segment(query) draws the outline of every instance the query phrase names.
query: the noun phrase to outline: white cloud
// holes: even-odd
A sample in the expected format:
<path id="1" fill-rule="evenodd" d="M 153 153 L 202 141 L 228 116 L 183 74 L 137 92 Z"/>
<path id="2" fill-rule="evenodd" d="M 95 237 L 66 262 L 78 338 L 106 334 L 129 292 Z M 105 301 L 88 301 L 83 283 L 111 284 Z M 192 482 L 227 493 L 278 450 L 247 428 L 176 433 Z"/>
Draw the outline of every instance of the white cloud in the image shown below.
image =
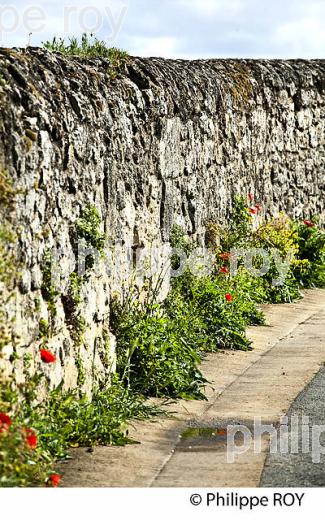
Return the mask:
<path id="1" fill-rule="evenodd" d="M 172 37 L 136 37 L 132 39 L 132 46 L 130 49 L 130 53 L 134 55 L 140 55 L 146 57 L 154 57 L 158 56 L 171 57 L 177 57 L 179 41 L 178 38 Z"/>
<path id="2" fill-rule="evenodd" d="M 197 16 L 202 17 L 216 16 L 223 17 L 236 14 L 240 11 L 243 6 L 243 0 L 178 0 L 179 5 L 183 8 L 188 11 L 194 11 Z"/>
<path id="3" fill-rule="evenodd" d="M 297 56 L 324 57 L 325 41 L 325 32 L 323 19 L 308 18 L 294 21 L 283 24 L 276 28 L 274 35 L 274 39 L 277 43 L 277 45 L 287 49 L 287 54 Z"/>
<path id="4" fill-rule="evenodd" d="M 78 10 L 70 17 L 69 32 L 64 34 L 63 4 L 56 0 L 37 0 L 37 4 L 46 11 L 46 27 L 42 32 L 32 33 L 32 45 L 38 45 L 43 41 L 58 36 L 80 36 L 87 21 L 83 8 L 88 7 L 100 10 L 103 14 L 103 24 L 97 35 L 109 44 L 123 48 L 136 55 L 149 56 L 156 55 L 168 57 L 194 58 L 205 57 L 266 57 L 273 58 L 324 57 L 325 51 L 325 0 L 62 0 L 69 6 L 73 6 Z M 5 45 L 26 45 L 29 31 L 20 24 L 16 31 L 12 31 L 5 36 Z M 26 6 L 26 0 L 14 0 L 14 5 L 21 18 Z M 105 6 L 112 10 L 115 22 L 105 15 Z M 117 24 L 123 6 L 128 9 L 121 23 Z M 0 17 L 0 36 L 1 34 L 1 15 Z"/>

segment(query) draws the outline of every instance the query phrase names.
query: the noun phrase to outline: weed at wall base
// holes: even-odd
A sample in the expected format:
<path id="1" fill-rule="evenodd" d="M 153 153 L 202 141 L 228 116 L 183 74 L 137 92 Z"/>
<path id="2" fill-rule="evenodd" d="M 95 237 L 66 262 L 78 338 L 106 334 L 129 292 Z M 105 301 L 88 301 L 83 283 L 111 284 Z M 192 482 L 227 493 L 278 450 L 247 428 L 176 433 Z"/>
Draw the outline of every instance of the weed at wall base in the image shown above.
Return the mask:
<path id="1" fill-rule="evenodd" d="M 107 366 L 107 383 L 93 388 L 92 400 L 75 389 L 66 393 L 60 385 L 49 393 L 46 400 L 40 402 L 38 389 L 42 379 L 41 375 L 30 376 L 26 355 L 26 383 L 17 386 L 13 380 L 0 383 L 0 487 L 49 485 L 56 461 L 68 457 L 70 447 L 110 444 L 122 445 L 131 441 L 127 434 L 127 423 L 131 418 L 146 419 L 162 414 L 161 409 L 146 405 L 144 396 L 176 397 L 188 399 L 203 399 L 206 381 L 198 368 L 205 353 L 222 349 L 251 350 L 251 345 L 245 334 L 246 326 L 264 323 L 263 313 L 258 309 L 258 304 L 264 302 L 288 302 L 300 297 L 300 287 L 325 286 L 324 265 L 324 233 L 317 224 L 317 218 L 295 223 L 283 216 L 254 229 L 253 219 L 259 205 L 250 208 L 245 198 L 236 197 L 228 226 L 223 227 L 209 223 L 208 243 L 216 261 L 211 274 L 199 277 L 192 274 L 189 269 L 173 281 L 170 293 L 164 302 L 157 303 L 157 284 L 149 283 L 146 298 L 140 298 L 132 290 L 120 300 L 112 300 L 110 328 L 116 335 L 117 370 L 120 377 L 112 374 L 109 353 L 108 332 L 102 336 L 106 345 L 104 360 Z M 274 287 L 272 280 L 276 274 L 274 263 L 265 277 L 253 277 L 241 262 L 236 277 L 229 274 L 230 250 L 233 246 L 277 248 L 281 259 L 285 258 L 290 249 L 294 252 L 282 284 Z M 62 297 L 67 321 L 71 319 L 75 326 L 74 345 L 81 346 L 85 323 L 79 312 L 83 279 L 74 272 L 71 276 L 67 296 Z M 105 236 L 101 231 L 99 214 L 94 206 L 87 206 L 76 223 L 75 235 L 104 254 Z M 48 304 L 49 324 L 42 318 L 39 323 L 40 339 L 48 337 L 53 326 L 57 294 L 50 281 L 51 259 L 47 254 L 44 261 L 42 294 Z M 172 246 L 183 248 L 188 255 L 195 246 L 179 227 L 173 229 L 171 238 Z M 79 355 L 77 362 L 79 370 L 79 384 L 83 383 L 84 369 Z M 47 351 L 41 361 L 55 364 L 56 358 Z M 254 264 L 258 268 L 261 259 L 255 257 Z M 177 257 L 171 259 L 177 268 Z M 0 278 L 5 276 L 5 272 L 0 269 Z M 2 260 L 0 239 L 0 268 Z M 93 263 L 85 268 L 91 269 Z"/>

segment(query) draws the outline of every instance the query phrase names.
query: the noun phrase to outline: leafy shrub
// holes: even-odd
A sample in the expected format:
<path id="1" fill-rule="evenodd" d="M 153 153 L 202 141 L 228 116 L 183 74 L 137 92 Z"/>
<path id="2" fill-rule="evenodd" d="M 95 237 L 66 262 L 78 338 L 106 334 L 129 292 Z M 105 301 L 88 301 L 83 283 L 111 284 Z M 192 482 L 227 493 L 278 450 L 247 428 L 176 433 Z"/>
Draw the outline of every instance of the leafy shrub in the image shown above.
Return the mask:
<path id="1" fill-rule="evenodd" d="M 221 240 L 220 246 L 222 251 L 229 251 L 233 247 L 241 247 L 245 245 L 249 242 L 252 232 L 253 218 L 248 208 L 246 197 L 239 195 L 235 195 L 233 200 L 232 207 L 226 226 L 222 229 L 220 238 Z"/>
<path id="2" fill-rule="evenodd" d="M 68 457 L 68 451 L 70 447 L 104 444 L 122 445 L 133 441 L 128 438 L 127 423 L 132 418 L 143 420 L 162 413 L 158 407 L 144 403 L 144 398 L 129 391 L 115 377 L 111 386 L 94 389 L 92 400 L 84 395 L 79 396 L 78 389 L 64 392 L 61 385 L 49 393 L 46 399 L 39 402 L 39 386 L 42 378 L 39 374 L 27 379 L 27 382 L 16 387 L 10 382 L 2 383 L 0 389 L 0 408 L 10 415 L 12 423 L 8 429 L 0 432 L 0 487 L 42 486 L 46 484 L 53 470 L 54 461 Z M 32 448 L 28 443 L 26 432 L 33 432 L 35 439 Z"/>
<path id="3" fill-rule="evenodd" d="M 250 277 L 241 270 L 239 275 L 233 279 L 224 274 L 214 274 L 209 276 L 197 277 L 187 271 L 173 281 L 172 289 L 164 302 L 160 304 L 154 303 L 148 294 L 145 303 L 129 294 L 120 302 L 113 300 L 111 312 L 111 327 L 117 339 L 117 353 L 118 371 L 122 380 L 126 380 L 129 387 L 147 395 L 192 398 L 202 397 L 202 387 L 205 381 L 198 369 L 203 352 L 215 351 L 221 348 L 250 349 L 250 343 L 245 334 L 245 329 L 248 324 L 261 324 L 265 322 L 262 312 L 257 309 L 255 301 L 256 284 L 252 283 Z M 188 247 L 187 239 L 183 238 L 178 230 L 177 241 L 173 237 L 173 245 Z M 263 301 L 264 293 L 259 299 Z"/>
<path id="4" fill-rule="evenodd" d="M 161 412 L 157 407 L 145 405 L 143 397 L 136 394 L 132 394 L 115 377 L 112 384 L 108 387 L 94 389 L 91 401 L 86 395 L 79 396 L 77 389 L 63 393 L 61 385 L 51 392 L 47 400 L 29 410 L 28 417 L 39 433 L 39 441 L 45 451 L 46 449 L 52 459 L 61 459 L 67 456 L 67 449 L 71 446 L 90 446 L 102 444 L 122 445 L 132 442 L 127 436 L 127 423 L 131 418 L 146 419 Z"/>
<path id="5" fill-rule="evenodd" d="M 265 301 L 272 303 L 280 303 L 291 302 L 297 299 L 301 298 L 299 283 L 294 274 L 294 268 L 297 264 L 297 256 L 298 252 L 297 237 L 292 227 L 292 221 L 285 215 L 283 214 L 262 225 L 252 234 L 252 242 L 253 246 L 263 248 L 271 254 L 271 263 L 270 268 L 266 274 L 262 276 L 262 282 L 265 288 L 265 292 L 266 296 Z M 287 268 L 287 272 L 279 275 L 279 269 L 276 265 L 272 251 L 276 250 L 279 256 L 279 260 L 284 263 Z M 273 281 L 278 279 L 282 281 L 278 286 Z"/>
<path id="6" fill-rule="evenodd" d="M 138 302 L 133 303 L 126 312 L 122 305 L 115 302 L 112 306 L 112 326 L 117 338 L 117 368 L 122 380 L 126 380 L 129 387 L 146 395 L 192 398 L 204 397 L 201 390 L 205 380 L 197 367 L 200 361 L 200 357 L 195 346 L 195 342 L 198 336 L 189 322 L 179 313 L 171 318 L 166 312 L 163 305 L 143 305 Z"/>
<path id="7" fill-rule="evenodd" d="M 263 303 L 267 301 L 267 288 L 263 281 L 263 278 L 254 276 L 247 272 L 246 268 L 243 266 L 239 266 L 236 276 L 232 277 L 230 280 L 231 286 L 236 293 L 239 300 L 244 301 L 248 306 L 251 302 L 256 309 L 256 304 Z M 254 317 L 253 320 L 250 324 L 254 325 Z M 256 311 L 260 315 L 260 311 Z"/>
<path id="8" fill-rule="evenodd" d="M 0 487 L 27 486 L 35 486 L 42 482 L 45 483 L 49 472 L 49 465 L 48 461 L 39 448 L 33 449 L 28 445 L 25 425 L 16 420 L 16 415 L 19 408 L 19 403 L 22 397 L 18 389 L 14 387 L 12 379 L 6 379 L 2 378 L 0 386 Z"/>
<path id="9" fill-rule="evenodd" d="M 46 458 L 43 454 L 41 448 L 33 449 L 26 443 L 26 431 L 28 431 L 15 423 L 6 431 L 0 433 L 0 487 L 35 487 L 41 484 L 45 485 L 50 474 L 50 470 L 51 466 Z"/>
<path id="10" fill-rule="evenodd" d="M 270 249 L 275 248 L 280 252 L 283 258 L 288 254 L 296 255 L 298 248 L 296 242 L 296 237 L 294 232 L 291 227 L 291 220 L 284 214 L 282 214 L 278 217 L 274 218 L 268 222 L 261 225 L 253 234 L 252 244 Z"/>
<path id="11" fill-rule="evenodd" d="M 276 303 L 290 302 L 300 298 L 301 294 L 299 284 L 294 275 L 293 269 L 297 262 L 296 256 L 298 251 L 298 247 L 296 241 L 296 236 L 291 226 L 291 221 L 287 216 L 283 215 L 261 225 L 254 231 L 252 227 L 252 216 L 249 211 L 257 211 L 255 207 L 251 208 L 248 207 L 244 197 L 235 197 L 231 219 L 222 237 L 221 243 L 226 251 L 232 248 L 261 248 L 268 252 L 270 256 L 270 267 L 266 274 L 256 279 L 252 282 L 258 289 L 259 296 L 257 301 Z M 288 264 L 287 272 L 279 273 L 279 268 L 276 264 L 274 256 L 275 252 L 279 260 L 284 264 Z M 258 254 L 253 260 L 253 267 L 257 269 L 261 266 L 262 259 Z M 239 260 L 239 265 L 242 266 L 243 262 Z M 278 280 L 278 286 L 274 281 Z"/>
<path id="12" fill-rule="evenodd" d="M 325 287 L 325 234 L 324 230 L 320 229 L 317 224 L 318 219 L 315 217 L 309 221 L 299 222 L 292 222 L 292 229 L 294 233 L 297 246 L 297 260 L 293 267 L 293 273 L 297 280 L 305 287 Z"/>
<path id="13" fill-rule="evenodd" d="M 169 298 L 169 303 L 175 299 L 175 294 L 180 294 L 189 307 L 188 313 L 197 318 L 200 322 L 205 334 L 205 340 L 202 349 L 206 351 L 214 351 L 221 348 L 244 349 L 250 348 L 250 342 L 245 335 L 245 329 L 248 324 L 259 324 L 264 323 L 263 316 L 249 296 L 238 289 L 238 279 L 229 280 L 224 274 L 220 274 L 196 278 L 188 272 L 175 280 L 171 294 Z"/>

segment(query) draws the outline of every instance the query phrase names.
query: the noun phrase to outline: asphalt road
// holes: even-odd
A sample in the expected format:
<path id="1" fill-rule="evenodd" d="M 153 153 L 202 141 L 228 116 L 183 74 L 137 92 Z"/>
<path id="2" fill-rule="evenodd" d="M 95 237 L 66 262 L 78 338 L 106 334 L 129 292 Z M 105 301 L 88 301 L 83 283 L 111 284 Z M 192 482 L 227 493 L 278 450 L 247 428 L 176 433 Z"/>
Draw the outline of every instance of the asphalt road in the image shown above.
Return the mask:
<path id="1" fill-rule="evenodd" d="M 325 455 L 320 454 L 325 452 L 325 366 L 317 374 L 309 384 L 300 394 L 292 404 L 288 413 L 288 434 L 282 439 L 283 447 L 288 439 L 289 453 L 276 453 L 268 455 L 262 475 L 261 482 L 261 487 L 325 487 Z M 278 431 L 277 448 L 280 448 L 280 436 Z M 302 417 L 307 425 L 302 429 Z M 322 426 L 323 433 L 317 430 L 317 426 Z M 306 446 L 306 450 L 302 450 L 304 441 Z M 301 451 L 306 451 L 309 446 L 308 454 Z M 293 449 L 299 453 L 292 453 Z M 294 424 L 296 420 L 298 427 Z M 323 448 L 318 446 L 322 444 Z"/>

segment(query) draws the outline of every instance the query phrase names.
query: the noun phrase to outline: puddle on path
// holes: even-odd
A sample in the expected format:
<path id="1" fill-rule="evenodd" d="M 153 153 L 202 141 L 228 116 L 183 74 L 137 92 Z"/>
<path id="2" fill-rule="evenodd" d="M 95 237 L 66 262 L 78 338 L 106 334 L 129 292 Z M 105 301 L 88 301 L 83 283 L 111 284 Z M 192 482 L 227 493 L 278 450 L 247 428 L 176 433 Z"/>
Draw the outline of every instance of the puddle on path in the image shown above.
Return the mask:
<path id="1" fill-rule="evenodd" d="M 181 439 L 176 448 L 177 451 L 188 451 L 223 450 L 227 447 L 227 428 L 202 428 L 192 427 L 184 431 L 181 435 Z"/>
<path id="2" fill-rule="evenodd" d="M 198 426 L 190 427 L 183 432 L 180 436 L 180 441 L 176 447 L 176 451 L 188 452 L 211 451 L 224 451 L 227 447 L 227 428 L 229 428 L 228 434 L 234 427 L 237 431 L 236 424 L 232 423 L 227 425 L 208 427 L 202 427 Z M 243 445 L 244 439 L 240 433 L 235 436 L 235 443 L 237 447 Z M 247 426 L 250 430 L 251 425 Z"/>

